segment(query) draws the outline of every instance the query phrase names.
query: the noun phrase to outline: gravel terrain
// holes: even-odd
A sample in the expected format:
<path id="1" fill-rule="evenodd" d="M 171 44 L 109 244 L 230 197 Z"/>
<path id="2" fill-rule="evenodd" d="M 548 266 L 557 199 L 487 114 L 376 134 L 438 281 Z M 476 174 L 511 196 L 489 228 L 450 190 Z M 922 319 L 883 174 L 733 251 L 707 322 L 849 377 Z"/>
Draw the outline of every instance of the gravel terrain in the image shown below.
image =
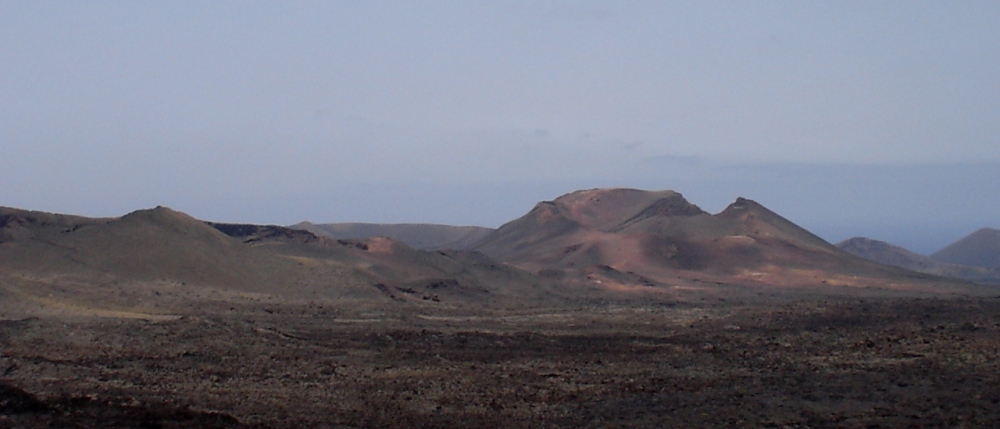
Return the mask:
<path id="1" fill-rule="evenodd" d="M 304 308 L 251 308 L 163 320 L 98 317 L 44 317 L 0 321 L 0 427 L 21 428 L 77 427 L 358 428 L 393 427 L 477 428 L 734 427 L 812 428 L 821 427 L 993 427 L 1000 417 L 1000 298 L 919 299 L 876 298 L 805 301 L 744 305 L 579 308 L 561 313 L 495 312 L 461 316 L 414 315 L 394 318 L 343 319 Z"/>

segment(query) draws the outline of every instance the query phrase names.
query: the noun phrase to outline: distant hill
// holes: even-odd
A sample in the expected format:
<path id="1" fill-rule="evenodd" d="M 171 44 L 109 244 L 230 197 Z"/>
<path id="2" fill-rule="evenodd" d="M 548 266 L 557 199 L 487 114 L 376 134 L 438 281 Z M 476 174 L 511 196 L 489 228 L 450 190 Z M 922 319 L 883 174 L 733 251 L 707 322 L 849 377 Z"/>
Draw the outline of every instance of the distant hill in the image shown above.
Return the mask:
<path id="1" fill-rule="evenodd" d="M 254 259 L 247 252 L 227 236 L 202 222 L 187 215 L 164 207 L 158 207 L 153 209 L 139 210 L 118 218 L 92 219 L 10 209 L 0 209 L 0 239 L 3 243 L 3 262 L 9 267 L 32 271 L 70 275 L 95 275 L 111 273 L 117 278 L 146 281 L 168 279 L 184 282 L 251 287 L 259 276 L 253 264 L 241 262 Z"/>
<path id="2" fill-rule="evenodd" d="M 873 263 L 846 253 L 752 200 L 740 198 L 720 213 L 712 215 L 685 200 L 681 194 L 671 191 L 654 192 L 631 189 L 594 189 L 572 193 L 536 205 L 529 213 L 500 227 L 471 248 L 489 256 L 544 275 L 572 279 L 584 284 L 618 287 L 665 285 L 680 288 L 702 287 L 705 283 L 780 287 L 814 285 L 892 287 L 916 287 L 924 278 L 916 273 Z"/>
<path id="3" fill-rule="evenodd" d="M 538 204 L 529 213 L 496 229 L 422 225 L 345 228 L 371 238 L 331 238 L 301 229 L 278 226 L 206 222 L 166 207 L 140 210 L 115 218 L 89 218 L 0 207 L 0 318 L 16 318 L 46 312 L 82 316 L 136 317 L 154 319 L 208 310 L 225 312 L 243 305 L 269 312 L 282 303 L 311 303 L 349 319 L 394 314 L 406 317 L 493 308 L 555 308 L 563 306 L 757 300 L 788 296 L 954 294 L 990 294 L 994 289 L 877 264 L 844 252 L 752 200 L 740 198 L 716 215 L 707 213 L 675 192 L 626 189 L 596 189 L 576 192 Z M 470 247 L 466 250 L 419 250 L 392 236 L 402 237 L 426 248 Z"/>
<path id="4" fill-rule="evenodd" d="M 967 280 L 984 284 L 1000 285 L 1000 270 L 939 262 L 927 256 L 921 255 L 885 242 L 862 237 L 855 237 L 836 244 L 841 250 L 872 261 L 924 273 Z"/>
<path id="5" fill-rule="evenodd" d="M 456 251 L 421 252 L 393 239 L 334 240 L 305 231 L 276 226 L 208 223 L 165 207 L 136 211 L 117 218 L 94 219 L 0 207 L 0 302 L 83 313 L 108 312 L 109 306 L 132 308 L 140 303 L 148 309 L 166 304 L 168 308 L 155 311 L 175 311 L 218 301 L 256 299 L 280 300 L 331 299 L 342 309 L 356 312 L 374 308 L 384 312 L 408 306 L 446 308 L 458 305 L 503 306 L 542 303 L 548 288 L 536 277 L 512 267 L 502 266 L 481 255 Z"/>
<path id="6" fill-rule="evenodd" d="M 315 224 L 308 222 L 302 222 L 289 227 L 291 228 L 309 231 L 315 234 L 336 239 L 365 239 L 375 237 L 389 237 L 400 241 L 416 249 L 429 250 L 452 249 L 465 249 L 494 230 L 490 228 L 471 226 L 457 226 L 426 224 L 385 224 L 363 223 L 341 223 Z"/>
<path id="7" fill-rule="evenodd" d="M 989 228 L 984 228 L 976 231 L 931 255 L 932 259 L 942 262 L 996 269 L 1000 271 L 1000 230 Z"/>
<path id="8" fill-rule="evenodd" d="M 937 271 L 943 264 L 926 256 L 915 253 L 901 247 L 882 241 L 861 237 L 854 237 L 836 244 L 837 247 L 846 252 L 877 262 L 920 272 Z"/>

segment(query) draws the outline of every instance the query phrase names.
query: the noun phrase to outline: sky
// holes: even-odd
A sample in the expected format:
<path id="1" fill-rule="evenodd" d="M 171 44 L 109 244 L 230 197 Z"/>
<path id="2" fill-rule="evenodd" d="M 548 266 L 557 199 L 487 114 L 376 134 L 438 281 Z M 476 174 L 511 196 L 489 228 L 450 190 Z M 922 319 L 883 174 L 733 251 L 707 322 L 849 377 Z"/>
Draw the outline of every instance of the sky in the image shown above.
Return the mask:
<path id="1" fill-rule="evenodd" d="M 496 226 L 526 213 L 534 204 L 578 189 L 613 187 L 674 190 L 713 214 L 740 196 L 753 199 L 833 243 L 860 234 L 928 254 L 981 227 L 1000 227 L 1000 1 L 868 1 L 252 1 L 0 1 L 0 206 L 105 217 L 163 204 L 205 220 L 289 225 L 298 222 L 409 222 Z"/>

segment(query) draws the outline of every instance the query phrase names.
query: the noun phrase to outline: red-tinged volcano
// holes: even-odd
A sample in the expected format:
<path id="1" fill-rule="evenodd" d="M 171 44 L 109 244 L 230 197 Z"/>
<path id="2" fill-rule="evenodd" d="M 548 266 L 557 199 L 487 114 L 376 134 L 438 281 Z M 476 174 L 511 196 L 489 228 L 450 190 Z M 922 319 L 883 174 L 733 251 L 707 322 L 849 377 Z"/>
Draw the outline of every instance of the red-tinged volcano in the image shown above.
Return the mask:
<path id="1" fill-rule="evenodd" d="M 872 263 L 848 254 L 754 201 L 740 198 L 718 214 L 709 214 L 672 191 L 645 191 L 633 189 L 594 189 L 572 193 L 536 205 L 528 214 L 502 226 L 475 245 L 475 249 L 489 256 L 528 270 L 608 287 L 700 287 L 705 284 L 775 286 L 865 286 L 921 289 L 917 274 Z"/>

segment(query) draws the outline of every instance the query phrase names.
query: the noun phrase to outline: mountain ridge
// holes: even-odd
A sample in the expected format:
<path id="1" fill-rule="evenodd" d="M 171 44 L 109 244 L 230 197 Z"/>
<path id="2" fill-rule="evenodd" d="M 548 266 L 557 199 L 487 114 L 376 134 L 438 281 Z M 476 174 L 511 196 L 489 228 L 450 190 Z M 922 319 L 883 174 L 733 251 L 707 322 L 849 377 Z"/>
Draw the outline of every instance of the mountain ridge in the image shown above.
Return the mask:
<path id="1" fill-rule="evenodd" d="M 488 233 L 465 249 L 422 251 L 392 237 L 334 238 L 283 226 L 206 222 L 166 207 L 137 210 L 116 218 L 87 218 L 0 207 L 0 295 L 15 307 L 104 314 L 188 313 L 193 308 L 267 300 L 274 302 L 312 300 L 350 314 L 468 311 L 475 308 L 531 308 L 618 302 L 629 305 L 702 301 L 710 297 L 722 300 L 752 300 L 762 296 L 793 296 L 891 294 L 992 294 L 982 287 L 882 265 L 846 253 L 753 200 L 739 198 L 716 215 L 705 212 L 676 192 L 612 188 L 579 191 L 538 203 L 527 213 Z"/>
<path id="2" fill-rule="evenodd" d="M 134 309 L 138 303 L 155 318 L 164 312 L 186 312 L 193 308 L 234 300 L 244 303 L 249 297 L 280 301 L 321 300 L 349 312 L 379 311 L 386 312 L 444 310 L 470 305 L 482 307 L 522 305 L 551 293 L 549 285 L 532 275 L 457 251 L 421 251 L 389 238 L 338 240 L 317 236 L 309 232 L 271 225 L 226 224 L 202 221 L 166 207 L 137 210 L 119 217 L 97 219 L 57 215 L 7 208 L 0 210 L 0 228 L 4 238 L 0 244 L 0 297 L 9 297 L 13 307 L 85 314 L 140 314 L 112 308 Z"/>
<path id="3" fill-rule="evenodd" d="M 905 287 L 901 282 L 885 280 L 923 278 L 918 274 L 874 263 L 846 253 L 753 200 L 740 197 L 718 214 L 708 214 L 673 191 L 646 191 L 624 188 L 600 188 L 569 193 L 553 200 L 538 203 L 526 214 L 505 224 L 471 247 L 493 258 L 532 272 L 572 279 L 578 284 L 601 287 L 632 288 L 655 285 L 664 290 L 702 288 L 706 278 L 717 284 L 795 287 L 819 284 L 864 287 Z"/>

